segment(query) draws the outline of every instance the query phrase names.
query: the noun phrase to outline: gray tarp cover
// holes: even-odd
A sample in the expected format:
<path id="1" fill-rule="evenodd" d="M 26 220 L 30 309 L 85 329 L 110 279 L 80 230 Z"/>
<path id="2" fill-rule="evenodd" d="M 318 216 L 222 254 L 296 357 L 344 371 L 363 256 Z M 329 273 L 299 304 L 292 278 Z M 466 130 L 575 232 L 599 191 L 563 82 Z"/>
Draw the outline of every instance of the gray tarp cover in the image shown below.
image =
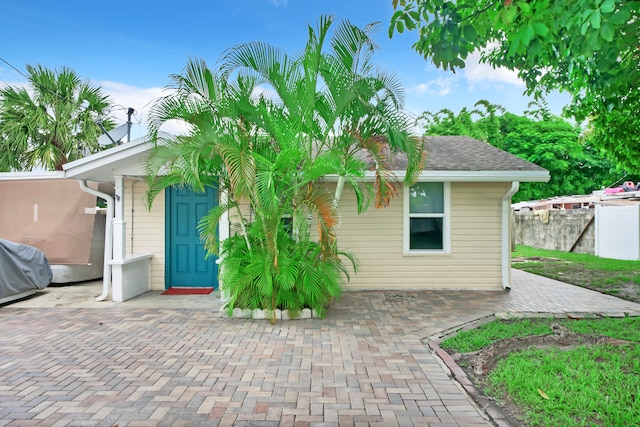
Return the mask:
<path id="1" fill-rule="evenodd" d="M 0 239 L 0 299 L 18 294 L 27 291 L 35 289 L 44 289 L 51 283 L 52 277 L 52 271 L 48 261 L 43 252 L 36 248 Z"/>

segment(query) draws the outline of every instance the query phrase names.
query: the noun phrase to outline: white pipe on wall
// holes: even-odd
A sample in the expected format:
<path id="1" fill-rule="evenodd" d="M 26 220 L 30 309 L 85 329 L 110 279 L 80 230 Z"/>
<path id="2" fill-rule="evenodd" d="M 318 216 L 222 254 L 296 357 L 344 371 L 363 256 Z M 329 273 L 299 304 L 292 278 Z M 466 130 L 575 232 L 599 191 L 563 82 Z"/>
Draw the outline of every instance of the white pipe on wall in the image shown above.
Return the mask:
<path id="1" fill-rule="evenodd" d="M 79 180 L 80 187 L 83 191 L 101 198 L 105 200 L 107 204 L 107 214 L 105 228 L 105 238 L 103 276 L 103 293 L 95 299 L 98 301 L 103 301 L 108 297 L 111 281 L 111 267 L 110 262 L 112 258 L 113 246 L 112 231 L 114 212 L 114 198 L 108 194 L 95 190 L 87 186 L 86 180 Z"/>
<path id="2" fill-rule="evenodd" d="M 511 270 L 510 259 L 511 248 L 510 239 L 510 229 L 511 207 L 511 198 L 519 189 L 519 181 L 512 181 L 509 189 L 502 199 L 502 256 L 502 288 L 506 290 L 511 290 L 510 275 L 510 268 Z"/>

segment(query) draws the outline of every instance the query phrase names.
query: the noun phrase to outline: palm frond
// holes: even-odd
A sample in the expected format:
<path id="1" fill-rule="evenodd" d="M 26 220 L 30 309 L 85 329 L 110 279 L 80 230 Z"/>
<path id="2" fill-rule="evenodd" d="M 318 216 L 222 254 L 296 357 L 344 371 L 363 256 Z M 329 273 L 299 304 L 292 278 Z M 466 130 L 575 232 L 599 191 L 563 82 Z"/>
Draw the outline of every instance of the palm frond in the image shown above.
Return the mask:
<path id="1" fill-rule="evenodd" d="M 237 206 L 237 202 L 233 201 L 228 201 L 227 203 L 219 204 L 208 212 L 205 216 L 201 218 L 197 226 L 200 237 L 204 244 L 207 251 L 207 256 L 210 254 L 218 255 L 220 251 L 218 243 L 218 226 L 224 214 L 228 212 L 232 209 Z"/>
<path id="2" fill-rule="evenodd" d="M 252 196 L 256 173 L 256 165 L 255 160 L 250 151 L 241 147 L 224 143 L 219 146 L 218 151 L 224 163 L 229 180 L 234 199 L 239 200 L 243 198 Z"/>

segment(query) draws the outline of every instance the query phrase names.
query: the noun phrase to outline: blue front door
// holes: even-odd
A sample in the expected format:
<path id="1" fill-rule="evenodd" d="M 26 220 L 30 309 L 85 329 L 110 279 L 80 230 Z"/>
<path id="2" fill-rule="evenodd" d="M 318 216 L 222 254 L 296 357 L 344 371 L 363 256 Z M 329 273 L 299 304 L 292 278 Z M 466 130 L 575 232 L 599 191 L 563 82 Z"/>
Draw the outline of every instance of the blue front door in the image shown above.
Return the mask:
<path id="1" fill-rule="evenodd" d="M 170 187 L 165 192 L 167 230 L 166 241 L 166 288 L 175 287 L 210 287 L 217 288 L 218 284 L 216 257 L 212 256 L 207 258 L 204 246 L 200 238 L 197 228 L 200 219 L 218 204 L 218 193 L 216 188 L 208 187 L 205 193 L 197 193 L 185 188 Z"/>

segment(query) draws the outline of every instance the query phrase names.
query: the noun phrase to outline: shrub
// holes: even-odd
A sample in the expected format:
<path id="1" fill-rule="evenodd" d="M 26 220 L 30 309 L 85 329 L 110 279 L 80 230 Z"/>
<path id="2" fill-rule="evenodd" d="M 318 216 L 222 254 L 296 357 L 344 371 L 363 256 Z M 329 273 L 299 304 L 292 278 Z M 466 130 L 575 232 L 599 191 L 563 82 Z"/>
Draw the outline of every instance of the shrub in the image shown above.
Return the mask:
<path id="1" fill-rule="evenodd" d="M 226 307 L 230 316 L 234 308 L 249 309 L 263 309 L 271 311 L 271 320 L 275 323 L 275 309 L 288 310 L 291 317 L 298 317 L 302 309 L 307 308 L 314 310 L 323 318 L 327 306 L 333 299 L 341 294 L 343 280 L 349 280 L 347 265 L 343 260 L 349 260 L 355 272 L 359 266 L 353 255 L 343 252 L 328 256 L 324 255 L 320 243 L 309 240 L 296 241 L 281 227 L 277 234 L 275 257 L 254 227 L 250 227 L 246 239 L 238 234 L 223 241 L 221 253 L 222 257 L 220 278 L 227 300 Z"/>

